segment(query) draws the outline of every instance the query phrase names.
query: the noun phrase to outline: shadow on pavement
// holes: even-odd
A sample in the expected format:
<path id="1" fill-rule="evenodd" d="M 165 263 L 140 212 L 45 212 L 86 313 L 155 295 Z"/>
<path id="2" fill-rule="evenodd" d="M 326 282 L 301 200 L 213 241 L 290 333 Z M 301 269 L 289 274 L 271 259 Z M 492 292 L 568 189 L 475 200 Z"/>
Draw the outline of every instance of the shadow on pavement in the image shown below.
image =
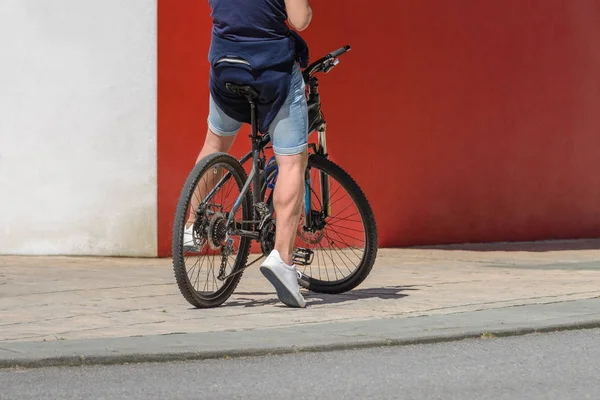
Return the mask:
<path id="1" fill-rule="evenodd" d="M 514 252 L 539 252 L 562 251 L 591 250 L 600 250 L 600 239 L 581 239 L 579 240 L 563 240 L 551 241 L 529 242 L 473 243 L 448 245 L 420 246 L 410 247 L 413 249 L 428 249 L 452 251 L 495 252 L 493 251 Z"/>
<path id="2" fill-rule="evenodd" d="M 409 286 L 398 286 L 378 288 L 357 289 L 341 294 L 325 294 L 302 291 L 307 303 L 307 306 L 311 306 L 325 304 L 336 304 L 368 299 L 397 300 L 408 296 L 405 291 L 419 290 L 413 285 Z M 242 292 L 234 293 L 235 298 L 225 303 L 222 307 L 255 307 L 269 305 L 282 305 L 276 296 L 276 292 L 271 292 Z M 262 299 L 258 300 L 254 299 L 255 296 L 269 296 L 269 299 Z"/>

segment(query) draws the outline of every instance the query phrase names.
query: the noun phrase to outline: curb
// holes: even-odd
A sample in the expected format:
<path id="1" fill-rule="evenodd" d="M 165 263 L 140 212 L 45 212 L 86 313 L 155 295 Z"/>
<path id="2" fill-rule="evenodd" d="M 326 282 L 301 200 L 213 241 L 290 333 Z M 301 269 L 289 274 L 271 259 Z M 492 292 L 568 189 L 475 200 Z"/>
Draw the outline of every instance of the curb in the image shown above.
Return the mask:
<path id="1" fill-rule="evenodd" d="M 482 329 L 446 334 L 426 334 L 412 337 L 392 338 L 369 338 L 365 340 L 346 340 L 342 342 L 300 346 L 295 345 L 254 348 L 237 348 L 233 347 L 228 349 L 153 353 L 136 352 L 111 355 L 95 355 L 75 354 L 62 356 L 33 358 L 8 358 L 0 359 L 0 369 L 16 368 L 71 367 L 99 365 L 176 362 L 261 356 L 290 354 L 308 352 L 322 352 L 390 346 L 402 346 L 441 343 L 480 338 L 484 339 L 527 335 L 529 334 L 600 328 L 600 318 L 592 321 L 553 324 L 537 327 L 521 327 L 502 329 Z"/>

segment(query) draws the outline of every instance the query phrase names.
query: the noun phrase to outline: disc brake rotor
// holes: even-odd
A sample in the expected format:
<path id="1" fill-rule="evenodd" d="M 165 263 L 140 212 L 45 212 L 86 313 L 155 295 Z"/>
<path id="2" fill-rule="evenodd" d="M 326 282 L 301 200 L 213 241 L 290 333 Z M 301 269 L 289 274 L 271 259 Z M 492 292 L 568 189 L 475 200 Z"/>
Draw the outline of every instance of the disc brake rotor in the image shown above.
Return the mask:
<path id="1" fill-rule="evenodd" d="M 320 243 L 324 236 L 324 229 L 320 229 L 304 230 L 304 216 L 300 222 L 297 229 L 297 236 L 305 242 L 311 244 L 316 244 Z M 319 228 L 324 227 L 326 224 L 324 220 L 322 221 L 318 221 Z M 312 218 L 322 218 L 319 213 L 315 213 Z M 313 223 L 313 225 L 317 225 L 317 224 Z"/>

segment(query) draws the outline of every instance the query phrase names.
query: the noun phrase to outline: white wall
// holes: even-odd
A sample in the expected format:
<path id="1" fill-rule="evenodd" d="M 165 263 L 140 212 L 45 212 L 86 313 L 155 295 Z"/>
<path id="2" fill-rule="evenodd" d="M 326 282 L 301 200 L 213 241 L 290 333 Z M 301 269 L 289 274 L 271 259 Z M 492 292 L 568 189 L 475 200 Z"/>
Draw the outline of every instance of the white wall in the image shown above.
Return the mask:
<path id="1" fill-rule="evenodd" d="M 157 179 L 156 174 L 156 0 L 0 0 L 0 254 L 140 255 L 156 256 Z"/>

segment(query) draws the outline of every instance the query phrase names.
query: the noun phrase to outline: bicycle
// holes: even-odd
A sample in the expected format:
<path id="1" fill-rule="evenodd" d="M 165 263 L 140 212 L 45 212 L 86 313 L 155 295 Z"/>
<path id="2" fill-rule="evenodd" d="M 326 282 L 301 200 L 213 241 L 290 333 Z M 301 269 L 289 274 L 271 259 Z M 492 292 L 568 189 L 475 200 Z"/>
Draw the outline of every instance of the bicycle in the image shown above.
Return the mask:
<path id="1" fill-rule="evenodd" d="M 276 220 L 273 204 L 273 192 L 277 179 L 277 166 L 274 156 L 268 162 L 264 151 L 271 148 L 269 134 L 259 135 L 255 100 L 259 95 L 252 87 L 226 83 L 227 89 L 247 98 L 251 112 L 251 151 L 239 160 L 226 153 L 215 153 L 200 160 L 188 175 L 178 201 L 173 228 L 172 251 L 174 274 L 181 293 L 188 302 L 198 308 L 217 307 L 224 303 L 236 289 L 244 271 L 270 253 L 274 247 Z M 327 152 L 326 123 L 321 107 L 317 73 L 327 73 L 339 63 L 339 57 L 352 48 L 345 46 L 326 55 L 303 70 L 303 77 L 306 85 L 310 133 L 318 132 L 317 143 L 309 143 L 309 157 L 306 171 L 304 205 L 296 236 L 296 248 L 293 258 L 298 270 L 299 286 L 314 292 L 336 294 L 354 289 L 366 279 L 373 267 L 376 258 L 378 236 L 376 223 L 370 204 L 358 184 L 339 166 L 330 160 Z M 252 240 L 260 245 L 259 257 L 248 263 Z M 248 175 L 242 166 L 251 159 L 251 169 Z M 353 257 L 359 259 L 353 269 L 347 266 Z M 202 267 L 206 267 L 206 280 L 200 278 Z M 190 267 L 186 261 L 195 256 L 196 260 Z M 346 213 L 353 206 L 357 210 L 353 213 Z M 345 193 L 350 201 L 342 202 Z M 240 194 L 232 193 L 236 189 Z"/>

